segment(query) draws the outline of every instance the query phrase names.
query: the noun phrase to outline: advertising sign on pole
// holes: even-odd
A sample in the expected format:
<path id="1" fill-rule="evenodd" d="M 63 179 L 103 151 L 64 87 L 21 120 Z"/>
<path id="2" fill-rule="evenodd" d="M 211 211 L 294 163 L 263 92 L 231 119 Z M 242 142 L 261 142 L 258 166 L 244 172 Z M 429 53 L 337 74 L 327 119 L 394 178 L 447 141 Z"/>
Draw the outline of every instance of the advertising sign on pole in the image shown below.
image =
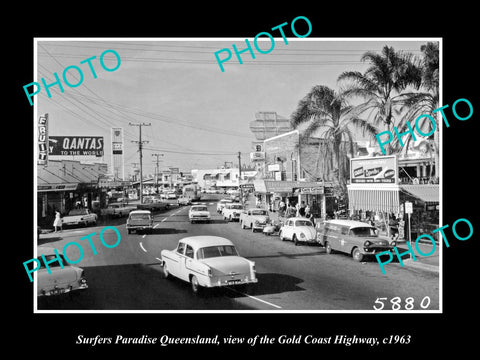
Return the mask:
<path id="1" fill-rule="evenodd" d="M 359 183 L 392 184 L 397 184 L 398 172 L 397 160 L 396 156 L 378 156 L 376 157 L 363 157 L 350 159 L 351 182 L 352 184 Z"/>
<path id="2" fill-rule="evenodd" d="M 48 114 L 39 117 L 38 124 L 38 152 L 37 165 L 48 165 L 48 147 L 49 143 L 48 128 Z"/>
<path id="3" fill-rule="evenodd" d="M 92 156 L 101 157 L 104 153 L 104 139 L 100 136 L 50 136 L 49 141 L 49 155 L 79 156 Z"/>

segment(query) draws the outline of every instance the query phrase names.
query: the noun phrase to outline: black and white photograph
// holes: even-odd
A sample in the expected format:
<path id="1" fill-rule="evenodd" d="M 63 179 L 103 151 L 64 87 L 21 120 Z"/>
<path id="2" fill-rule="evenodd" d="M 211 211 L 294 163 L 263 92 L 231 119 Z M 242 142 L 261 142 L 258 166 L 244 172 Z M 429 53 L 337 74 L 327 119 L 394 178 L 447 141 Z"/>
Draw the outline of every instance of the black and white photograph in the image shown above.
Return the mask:
<path id="1" fill-rule="evenodd" d="M 466 327 L 475 314 L 478 237 L 476 174 L 478 100 L 472 10 L 458 3 L 448 11 L 439 5 L 376 4 L 301 4 L 265 6 L 245 4 L 154 6 L 138 3 L 129 8 L 119 4 L 62 10 L 57 18 L 54 4 L 31 7 L 7 45 L 17 54 L 8 73 L 12 78 L 7 104 L 13 99 L 15 112 L 7 121 L 9 174 L 6 190 L 13 198 L 5 201 L 5 224 L 13 230 L 8 239 L 8 267 L 15 275 L 15 284 L 4 290 L 24 331 L 9 334 L 5 342 L 21 356 L 61 354 L 71 356 L 201 356 L 297 356 L 307 352 L 316 356 L 438 356 L 450 349 L 473 349 L 476 332 Z"/>
<path id="2" fill-rule="evenodd" d="M 440 228 L 441 144 L 437 135 L 442 129 L 441 114 L 416 119 L 440 107 L 441 39 L 329 39 L 263 36 L 252 40 L 168 39 L 36 39 L 38 77 L 28 89 L 34 100 L 39 133 L 36 185 L 37 259 L 28 264 L 28 275 L 36 278 L 37 310 L 252 311 L 440 311 L 442 303 L 440 250 Z M 296 18 L 308 30 L 312 26 L 308 18 Z M 136 292 L 146 294 L 141 300 L 133 296 Z M 458 104 L 464 114 L 469 106 Z"/>

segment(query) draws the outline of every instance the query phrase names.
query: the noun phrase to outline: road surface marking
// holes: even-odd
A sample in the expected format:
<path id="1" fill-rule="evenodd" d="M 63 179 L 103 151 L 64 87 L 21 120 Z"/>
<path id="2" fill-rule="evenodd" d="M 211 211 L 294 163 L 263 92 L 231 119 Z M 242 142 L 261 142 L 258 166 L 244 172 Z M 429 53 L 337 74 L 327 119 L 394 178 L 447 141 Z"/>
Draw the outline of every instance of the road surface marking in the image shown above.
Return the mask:
<path id="1" fill-rule="evenodd" d="M 233 291 L 248 297 L 266 304 L 276 308 L 281 309 L 281 307 L 272 303 L 266 301 L 261 299 L 254 296 L 249 295 L 234 289 L 230 287 L 226 287 L 229 289 Z"/>
<path id="2" fill-rule="evenodd" d="M 148 251 L 143 247 L 142 242 L 141 241 L 139 244 L 143 251 L 146 252 Z"/>
<path id="3" fill-rule="evenodd" d="M 156 228 L 159 224 L 158 222 L 153 228 Z"/>
<path id="4" fill-rule="evenodd" d="M 165 218 L 160 221 L 163 222 L 168 218 Z"/>
<path id="5" fill-rule="evenodd" d="M 143 237 L 141 238 L 145 238 L 146 234 L 145 234 L 141 236 Z"/>

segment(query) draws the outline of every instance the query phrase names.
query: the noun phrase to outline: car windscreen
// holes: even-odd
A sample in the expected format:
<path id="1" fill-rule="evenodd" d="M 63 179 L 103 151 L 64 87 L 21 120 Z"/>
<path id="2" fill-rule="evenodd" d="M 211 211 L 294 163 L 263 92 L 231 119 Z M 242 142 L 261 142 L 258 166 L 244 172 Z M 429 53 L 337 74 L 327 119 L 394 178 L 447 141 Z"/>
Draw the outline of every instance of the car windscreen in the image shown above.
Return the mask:
<path id="1" fill-rule="evenodd" d="M 238 256 L 238 254 L 235 247 L 231 245 L 221 245 L 219 246 L 213 246 L 201 248 L 198 251 L 197 255 L 198 259 L 203 259 L 216 257 L 229 256 Z"/>
<path id="2" fill-rule="evenodd" d="M 310 221 L 306 220 L 298 220 L 295 222 L 295 226 L 309 226 L 313 227 L 313 225 Z"/>
<path id="3" fill-rule="evenodd" d="M 237 209 L 242 210 L 243 208 L 243 206 L 241 205 L 231 205 L 226 208 L 233 209 Z"/>
<path id="4" fill-rule="evenodd" d="M 207 207 L 205 206 L 203 207 L 194 207 L 193 206 L 192 211 L 207 211 Z"/>
<path id="5" fill-rule="evenodd" d="M 74 209 L 70 210 L 69 214 L 70 216 L 85 215 L 87 214 L 87 210 L 85 209 Z"/>
<path id="6" fill-rule="evenodd" d="M 267 211 L 265 210 L 255 210 L 250 213 L 253 215 L 267 215 Z"/>
<path id="7" fill-rule="evenodd" d="M 350 231 L 351 235 L 361 237 L 366 237 L 377 236 L 377 235 L 374 228 L 370 227 L 359 227 L 355 228 L 352 228 Z"/>

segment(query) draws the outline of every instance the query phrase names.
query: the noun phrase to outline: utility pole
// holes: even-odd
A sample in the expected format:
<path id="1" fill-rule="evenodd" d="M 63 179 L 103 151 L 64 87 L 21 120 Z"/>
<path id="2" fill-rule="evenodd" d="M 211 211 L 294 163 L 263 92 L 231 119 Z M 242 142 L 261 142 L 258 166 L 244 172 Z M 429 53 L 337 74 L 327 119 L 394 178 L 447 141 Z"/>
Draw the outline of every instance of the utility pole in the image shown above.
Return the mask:
<path id="1" fill-rule="evenodd" d="M 240 197 L 242 205 L 246 205 L 244 203 L 243 196 L 243 192 L 240 181 L 241 179 L 241 172 L 242 174 L 241 165 L 241 153 L 239 150 L 238 154 L 238 158 L 239 174 L 239 183 Z"/>
<path id="2" fill-rule="evenodd" d="M 143 178 L 142 157 L 143 159 L 142 149 L 143 143 L 148 143 L 148 141 L 142 141 L 142 126 L 149 126 L 152 124 L 150 123 L 129 123 L 129 126 L 138 126 L 139 128 L 139 141 L 131 141 L 137 143 L 139 147 L 139 152 L 140 176 L 140 202 L 142 205 L 143 201 Z"/>
<path id="3" fill-rule="evenodd" d="M 156 156 L 156 161 L 154 160 L 156 163 L 155 174 L 156 188 L 156 192 L 158 195 L 158 177 L 159 161 L 159 156 L 164 156 L 164 154 L 158 153 L 153 153 L 152 156 Z"/>

